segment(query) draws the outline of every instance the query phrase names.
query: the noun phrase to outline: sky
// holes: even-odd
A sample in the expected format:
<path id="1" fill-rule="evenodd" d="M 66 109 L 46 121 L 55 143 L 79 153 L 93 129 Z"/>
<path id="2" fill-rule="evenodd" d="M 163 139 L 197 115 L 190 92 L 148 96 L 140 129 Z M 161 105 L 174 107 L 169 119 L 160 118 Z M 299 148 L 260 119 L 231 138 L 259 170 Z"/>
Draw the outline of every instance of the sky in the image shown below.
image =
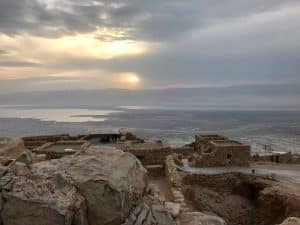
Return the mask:
<path id="1" fill-rule="evenodd" d="M 300 84 L 300 0 L 190 0 L 186 1 L 178 0 L 85 0 L 0 0 L 0 95 L 24 91 L 122 88 L 131 89 L 159 89 L 176 87 L 217 87 L 241 85 L 280 84 Z"/>

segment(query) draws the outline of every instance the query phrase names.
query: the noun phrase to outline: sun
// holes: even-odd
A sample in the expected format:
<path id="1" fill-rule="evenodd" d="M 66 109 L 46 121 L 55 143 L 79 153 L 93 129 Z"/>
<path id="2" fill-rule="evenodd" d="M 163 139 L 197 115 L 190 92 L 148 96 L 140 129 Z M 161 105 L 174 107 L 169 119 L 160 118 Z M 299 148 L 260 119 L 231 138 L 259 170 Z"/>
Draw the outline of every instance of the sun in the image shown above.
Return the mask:
<path id="1" fill-rule="evenodd" d="M 136 84 L 140 82 L 140 78 L 136 75 L 129 75 L 127 79 L 127 81 L 131 84 Z"/>
<path id="2" fill-rule="evenodd" d="M 142 81 L 141 77 L 137 74 L 133 72 L 124 72 L 119 74 L 119 81 L 120 81 L 124 84 L 122 85 L 126 85 L 126 87 L 131 88 L 137 88 L 140 84 Z"/>

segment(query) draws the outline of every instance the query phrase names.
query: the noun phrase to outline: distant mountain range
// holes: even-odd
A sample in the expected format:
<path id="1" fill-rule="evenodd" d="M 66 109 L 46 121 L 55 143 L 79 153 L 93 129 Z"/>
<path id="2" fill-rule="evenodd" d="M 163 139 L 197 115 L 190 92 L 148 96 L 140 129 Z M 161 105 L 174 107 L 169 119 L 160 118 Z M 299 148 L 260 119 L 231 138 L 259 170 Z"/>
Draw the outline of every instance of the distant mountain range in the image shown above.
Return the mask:
<path id="1" fill-rule="evenodd" d="M 245 108 L 264 109 L 270 108 L 289 109 L 300 109 L 300 85 L 296 84 L 281 84 L 279 85 L 250 85 L 226 87 L 181 88 L 137 90 L 117 89 L 89 90 L 44 91 L 20 93 L 5 95 L 0 95 L 0 105 L 25 105 L 71 107 L 93 107 L 130 106 L 134 105 L 140 106 L 177 107 L 181 108 L 185 107 L 190 108 L 234 108 L 241 109 Z"/>

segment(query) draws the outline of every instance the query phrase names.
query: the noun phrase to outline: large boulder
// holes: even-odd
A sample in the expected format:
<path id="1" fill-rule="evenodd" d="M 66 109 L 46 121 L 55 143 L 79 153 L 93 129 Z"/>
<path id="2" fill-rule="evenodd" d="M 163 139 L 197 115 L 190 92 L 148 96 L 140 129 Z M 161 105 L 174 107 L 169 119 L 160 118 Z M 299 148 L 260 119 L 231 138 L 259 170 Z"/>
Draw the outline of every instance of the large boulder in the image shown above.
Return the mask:
<path id="1" fill-rule="evenodd" d="M 142 196 L 147 185 L 146 180 L 146 172 L 137 159 L 133 155 L 119 151 L 110 151 L 98 149 L 92 154 L 95 149 L 89 151 L 84 155 L 69 156 L 62 158 L 33 164 L 30 173 L 18 173 L 18 175 L 12 170 L 0 179 L 0 184 L 2 191 L 3 207 L 1 213 L 1 218 L 4 225 L 103 225 L 114 225 L 121 224 L 123 220 L 127 217 L 131 208 L 135 203 Z"/>
<path id="2" fill-rule="evenodd" d="M 180 219 L 180 223 L 186 225 L 226 225 L 226 222 L 221 218 L 217 216 L 209 215 L 199 212 L 189 212 L 181 214 Z"/>
<path id="3" fill-rule="evenodd" d="M 35 164 L 29 174 L 25 175 L 16 173 L 17 170 L 13 169 L 5 176 L 1 178 L 1 183 L 3 206 L 1 213 L 1 217 L 3 225 L 71 225 L 72 221 L 77 209 L 75 209 L 76 201 L 83 199 L 77 192 L 75 187 L 69 182 L 64 173 L 59 166 L 64 162 L 53 162 L 55 161 L 41 164 Z M 16 168 L 19 168 L 16 163 Z"/>
<path id="4" fill-rule="evenodd" d="M 154 225 L 152 224 L 159 225 L 174 225 L 174 222 L 171 216 L 166 209 L 158 199 L 154 197 L 150 196 L 145 196 L 133 210 L 132 210 L 130 215 L 122 225 Z"/>
<path id="5" fill-rule="evenodd" d="M 286 219 L 279 225 L 300 225 L 300 218 L 294 217 L 290 217 Z"/>
<path id="6" fill-rule="evenodd" d="M 74 161 L 67 170 L 67 173 L 71 176 L 73 183 L 81 195 L 86 199 L 89 224 L 92 225 L 117 225 L 122 223 L 122 220 L 127 217 L 132 206 L 143 194 L 147 186 L 146 171 L 135 157 L 131 154 L 116 150 L 112 151 L 99 149 L 92 147 L 86 152 L 91 155 L 81 156 L 79 160 Z"/>

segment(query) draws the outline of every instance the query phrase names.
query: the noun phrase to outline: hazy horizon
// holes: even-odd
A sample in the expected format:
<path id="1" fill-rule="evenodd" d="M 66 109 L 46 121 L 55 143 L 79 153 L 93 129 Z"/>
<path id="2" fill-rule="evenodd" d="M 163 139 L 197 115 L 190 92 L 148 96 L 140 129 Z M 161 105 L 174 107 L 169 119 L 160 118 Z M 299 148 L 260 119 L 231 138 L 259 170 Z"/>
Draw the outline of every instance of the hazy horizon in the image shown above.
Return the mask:
<path id="1" fill-rule="evenodd" d="M 262 110 L 267 109 L 290 110 L 300 110 L 300 85 L 294 84 L 283 84 L 279 85 L 247 85 L 223 87 L 182 88 L 152 89 L 123 89 L 79 90 L 40 91 L 28 91 L 28 92 L 0 95 L 0 105 L 21 105 L 51 107 L 84 107 L 88 108 L 99 107 L 111 107 L 132 106 L 168 108 L 197 109 L 253 109 Z"/>
<path id="2" fill-rule="evenodd" d="M 167 1 L 115 0 L 111 1 L 101 0 L 76 1 L 64 0 L 0 0 L 0 96 L 17 93 L 41 91 L 94 90 L 112 89 L 147 90 L 163 90 L 171 88 L 212 88 L 243 87 L 249 85 L 253 87 L 263 85 L 274 86 L 273 96 L 267 96 L 272 105 L 280 105 L 284 102 L 291 102 L 290 106 L 286 103 L 282 107 L 294 107 L 298 104 L 295 99 L 299 94 L 294 90 L 293 99 L 288 96 L 281 96 L 278 85 L 300 85 L 300 29 L 300 2 L 296 0 L 267 0 L 263 1 L 253 0 L 232 0 L 221 2 L 209 0 L 184 2 L 177 0 Z M 255 96 L 255 88 L 250 95 Z M 258 96 L 256 102 L 262 104 Z M 230 101 L 236 101 L 233 95 Z M 256 103 L 251 99 L 251 105 Z"/>

